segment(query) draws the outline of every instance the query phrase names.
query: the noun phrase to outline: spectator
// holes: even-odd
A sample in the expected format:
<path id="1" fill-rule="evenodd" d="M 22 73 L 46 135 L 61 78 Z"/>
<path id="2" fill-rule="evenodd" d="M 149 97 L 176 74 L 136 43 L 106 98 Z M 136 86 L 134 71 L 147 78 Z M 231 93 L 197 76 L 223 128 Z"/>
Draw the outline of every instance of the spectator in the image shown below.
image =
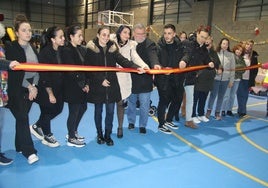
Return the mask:
<path id="1" fill-rule="evenodd" d="M 36 72 L 12 71 L 9 73 L 8 84 L 9 87 L 8 92 L 9 99 L 8 106 L 14 116 L 16 120 L 16 124 L 15 147 L 17 152 L 21 152 L 27 159 L 29 164 L 32 164 L 38 161 L 37 151 L 34 147 L 33 140 L 32 141 L 29 125 L 29 112 L 31 108 L 33 102 L 36 98 L 38 93 L 37 87 L 39 79 L 39 74 Z M 6 43 L 6 58 L 12 60 L 16 60 L 19 62 L 25 62 L 38 63 L 38 55 L 36 50 L 30 43 L 32 35 L 32 31 L 30 23 L 24 15 L 16 15 L 14 27 L 17 38 L 18 39 L 9 44 Z"/>
<path id="2" fill-rule="evenodd" d="M 230 50 L 230 44 L 229 39 L 225 38 L 222 38 L 218 45 L 216 50 L 219 57 L 221 63 L 220 68 L 222 68 L 223 72 L 222 73 L 221 69 L 217 71 L 216 78 L 215 76 L 213 89 L 210 93 L 210 96 L 208 102 L 208 107 L 206 115 L 207 118 L 209 118 L 213 107 L 214 106 L 214 102 L 217 96 L 217 100 L 215 110 L 215 119 L 217 120 L 221 120 L 221 116 L 220 114 L 222 106 L 224 96 L 228 86 L 232 87 L 234 81 L 235 71 L 234 72 L 235 66 L 235 59 L 234 55 Z"/>
<path id="3" fill-rule="evenodd" d="M 222 116 L 225 116 L 226 113 L 229 116 L 234 116 L 234 113 L 233 115 L 232 110 L 234 103 L 235 98 L 240 81 L 242 77 L 242 74 L 246 71 L 244 70 L 239 70 L 235 71 L 235 79 L 233 84 L 232 87 L 228 87 L 224 97 L 222 108 Z M 244 49 L 242 45 L 240 44 L 236 44 L 233 49 L 233 53 L 235 54 L 235 69 L 245 68 L 246 66 L 243 56 L 244 54 Z"/>
<path id="4" fill-rule="evenodd" d="M 12 163 L 14 161 L 11 159 L 6 157 L 4 153 L 1 152 L 2 131 L 3 129 L 4 117 L 5 109 L 3 108 L 7 103 L 7 98 L 8 100 L 7 93 L 7 74 L 6 70 L 12 69 L 16 66 L 19 65 L 19 62 L 15 61 L 9 61 L 5 60 L 5 57 L 4 50 L 0 45 L 0 165 L 8 165 Z M 0 23 L 0 40 L 5 34 L 5 30 L 4 25 Z M 6 71 L 1 71 L 1 70 L 5 70 Z"/>
<path id="5" fill-rule="evenodd" d="M 246 70 L 244 74 L 243 72 L 242 78 L 239 84 L 237 92 L 238 109 L 237 110 L 238 116 L 242 118 L 243 117 L 247 114 L 247 107 L 246 107 L 248 99 L 249 89 L 250 87 L 255 86 L 255 79 L 257 75 L 258 71 L 258 69 L 252 69 L 250 70 Z M 258 63 L 258 58 L 257 60 L 258 54 L 257 52 L 253 50 L 253 46 L 254 44 L 253 40 L 247 40 L 243 45 L 245 49 L 244 59 L 247 67 L 250 66 L 259 64 Z"/>

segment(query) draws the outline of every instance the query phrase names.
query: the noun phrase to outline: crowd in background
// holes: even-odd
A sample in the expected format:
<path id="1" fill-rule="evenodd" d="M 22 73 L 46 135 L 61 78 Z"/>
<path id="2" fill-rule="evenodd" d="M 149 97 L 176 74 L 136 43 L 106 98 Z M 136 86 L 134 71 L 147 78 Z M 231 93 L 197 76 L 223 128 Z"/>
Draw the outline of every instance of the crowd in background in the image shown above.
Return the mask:
<path id="1" fill-rule="evenodd" d="M 250 88 L 255 85 L 255 78 L 259 69 L 244 70 L 247 66 L 258 65 L 258 54 L 253 49 L 254 42 L 250 40 L 231 45 L 228 38 L 223 38 L 218 42 L 213 40 L 208 27 L 201 26 L 194 32 L 190 33 L 182 32 L 178 33 L 174 25 L 168 24 L 163 27 L 163 34 L 157 43 L 149 39 L 146 32 L 146 27 L 142 24 L 137 24 L 132 28 L 122 25 L 114 34 L 110 34 L 110 28 L 104 26 L 99 28 L 95 38 L 82 45 L 84 41 L 82 28 L 78 26 L 71 26 L 65 29 L 54 26 L 45 29 L 41 36 L 40 47 L 37 52 L 36 48 L 31 42 L 32 32 L 30 23 L 24 15 L 17 15 L 14 25 L 14 29 L 17 40 L 5 43 L 5 57 L 12 68 L 20 62 L 101 66 L 106 67 L 125 67 L 137 69 L 138 73 L 100 72 L 81 72 L 77 71 L 67 72 L 43 72 L 9 71 L 8 80 L 8 107 L 15 118 L 16 122 L 15 148 L 17 152 L 22 153 L 31 165 L 39 159 L 30 134 L 35 136 L 45 145 L 52 147 L 60 146 L 51 129 L 52 120 L 62 112 L 64 101 L 68 106 L 69 113 L 66 119 L 66 127 L 68 131 L 66 141 L 68 146 L 81 147 L 86 146 L 85 137 L 79 134 L 79 123 L 86 111 L 88 102 L 94 104 L 94 113 L 93 117 L 95 124 L 98 144 L 115 145 L 111 136 L 113 125 L 115 107 L 118 121 L 117 132 L 117 137 L 122 139 L 126 102 L 128 107 L 126 113 L 129 130 L 134 130 L 135 126 L 139 127 L 140 134 L 146 134 L 146 130 L 152 90 L 156 86 L 159 97 L 157 108 L 158 130 L 166 134 L 171 134 L 171 129 L 179 129 L 175 122 L 185 115 L 184 125 L 189 128 L 197 129 L 200 122 L 209 122 L 212 114 L 216 120 L 220 120 L 226 116 L 236 116 L 233 108 L 236 97 L 238 106 L 237 114 L 241 119 L 247 115 L 247 104 Z M 207 65 L 204 69 L 177 74 L 160 74 L 154 75 L 146 74 L 146 70 L 153 69 L 166 69 L 179 68 L 183 69 L 200 65 Z M 29 112 L 34 101 L 39 104 L 41 114 L 35 123 L 30 126 L 29 117 Z M 0 165 L 10 164 L 13 160 L 6 158 L 1 152 Z M 139 121 L 136 123 L 136 110 L 137 100 L 139 104 Z M 101 116 L 105 107 L 105 117 Z M 268 115 L 268 101 L 267 103 L 267 117 Z M 8 66 L 0 69 L 8 69 Z M 217 44 L 215 49 L 213 43 Z"/>

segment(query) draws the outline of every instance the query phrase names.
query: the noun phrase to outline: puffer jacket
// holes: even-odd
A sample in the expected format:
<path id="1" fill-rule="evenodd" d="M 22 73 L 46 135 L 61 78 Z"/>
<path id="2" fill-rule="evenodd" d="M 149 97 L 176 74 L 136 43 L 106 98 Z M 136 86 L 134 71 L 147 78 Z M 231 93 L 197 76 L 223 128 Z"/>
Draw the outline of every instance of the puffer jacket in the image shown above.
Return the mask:
<path id="1" fill-rule="evenodd" d="M 112 71 L 107 72 L 103 71 L 104 72 L 91 72 L 87 73 L 87 77 L 89 81 L 89 86 L 90 90 L 87 96 L 87 101 L 91 103 L 111 103 L 118 102 L 122 99 L 120 89 L 116 72 Z M 136 68 L 140 67 L 127 59 L 120 54 L 118 49 L 114 42 L 110 41 L 107 44 L 107 48 L 105 53 L 104 48 L 99 45 L 97 37 L 96 39 L 89 41 L 87 45 L 87 50 L 85 58 L 85 64 L 88 65 L 93 66 L 112 67 L 116 67 L 118 63 L 121 67 L 129 67 Z M 110 83 L 110 87 L 105 87 L 101 85 L 106 78 Z"/>

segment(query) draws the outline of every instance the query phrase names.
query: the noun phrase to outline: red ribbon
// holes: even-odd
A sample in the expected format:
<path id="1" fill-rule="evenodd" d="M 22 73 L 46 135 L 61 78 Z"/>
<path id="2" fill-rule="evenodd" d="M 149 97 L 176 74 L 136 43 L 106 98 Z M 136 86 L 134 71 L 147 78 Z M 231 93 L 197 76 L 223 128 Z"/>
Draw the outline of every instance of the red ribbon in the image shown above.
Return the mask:
<path id="1" fill-rule="evenodd" d="M 140 72 L 136 69 L 132 68 L 121 68 L 113 67 L 93 66 L 76 65 L 56 64 L 51 64 L 31 63 L 21 63 L 21 64 L 17 66 L 12 70 L 20 71 L 18 70 L 29 71 L 79 71 L 96 72 L 103 71 L 110 71 L 123 72 L 138 73 Z M 209 67 L 206 65 L 202 65 L 200 66 L 188 67 L 183 69 L 175 68 L 164 68 L 159 70 L 157 69 L 152 69 L 146 70 L 144 71 L 148 74 L 163 74 L 180 73 L 199 70 Z"/>
<path id="2" fill-rule="evenodd" d="M 20 63 L 22 64 L 16 66 L 13 70 L 34 71 L 34 72 L 45 71 L 78 71 L 93 72 L 108 71 L 123 72 L 138 73 L 140 72 L 136 69 L 132 68 L 120 68 L 114 67 L 94 66 L 77 65 L 57 64 L 52 64 L 32 63 Z M 169 68 L 155 69 L 151 69 L 146 70 L 144 71 L 148 74 L 170 74 L 175 73 L 175 74 L 194 71 L 201 70 L 209 67 L 207 66 L 209 65 L 201 65 L 199 66 L 187 67 L 182 69 L 178 68 Z M 249 70 L 251 69 L 262 68 L 267 69 L 268 67 L 268 61 L 267 63 L 255 65 L 243 68 L 233 69 L 235 70 L 228 70 L 231 71 Z"/>

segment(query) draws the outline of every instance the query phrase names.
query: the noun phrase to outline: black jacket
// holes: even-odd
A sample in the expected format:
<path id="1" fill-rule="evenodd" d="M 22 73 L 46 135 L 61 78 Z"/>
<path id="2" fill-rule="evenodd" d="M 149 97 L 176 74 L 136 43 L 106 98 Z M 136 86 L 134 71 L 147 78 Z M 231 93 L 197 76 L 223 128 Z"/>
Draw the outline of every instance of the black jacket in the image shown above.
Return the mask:
<path id="1" fill-rule="evenodd" d="M 136 50 L 138 54 L 145 63 L 151 68 L 152 68 L 156 65 L 160 65 L 159 60 L 158 62 L 157 49 L 156 44 L 152 41 L 150 39 L 146 38 L 142 43 L 138 43 Z M 153 76 L 149 74 L 137 74 L 133 73 L 131 74 L 132 82 L 132 93 L 136 94 L 143 93 L 151 92 L 153 88 Z"/>
<path id="2" fill-rule="evenodd" d="M 179 68 L 179 63 L 182 59 L 186 62 L 188 61 L 188 57 L 186 53 L 185 54 L 185 49 L 181 42 L 178 38 L 175 38 L 173 43 L 171 44 L 167 44 L 162 36 L 158 42 L 158 55 L 159 61 L 160 63 L 163 68 L 167 67 L 174 68 Z M 181 85 L 184 79 L 184 74 L 172 74 L 168 75 L 162 74 L 160 74 L 155 76 L 155 82 L 157 87 L 162 89 L 165 90 L 168 85 L 168 83 L 173 82 L 177 85 Z"/>
<path id="3" fill-rule="evenodd" d="M 69 103 L 78 104 L 82 104 L 82 103 L 86 102 L 86 93 L 82 90 L 85 86 L 87 83 L 85 72 L 73 71 L 71 72 L 66 72 L 64 73 L 63 86 L 63 93 L 64 101 Z M 80 46 L 75 47 L 70 43 L 65 47 L 63 49 L 61 55 L 62 63 L 64 64 L 83 65 L 84 63 L 84 48 Z"/>
<path id="4" fill-rule="evenodd" d="M 186 40 L 184 43 L 186 49 L 189 56 L 189 60 L 187 63 L 187 67 L 189 67 L 201 65 L 207 65 L 210 61 L 211 63 L 211 59 L 209 56 L 208 51 L 205 45 L 200 46 L 196 40 L 196 38 L 193 38 L 193 40 Z M 196 81 L 198 75 L 198 71 L 190 71 L 192 72 L 187 72 L 185 75 L 185 85 L 194 85 Z"/>
<path id="5" fill-rule="evenodd" d="M 28 89 L 22 87 L 22 84 L 24 76 L 25 71 L 9 71 L 8 84 L 8 94 L 9 98 L 8 107 L 13 108 L 11 107 L 16 108 L 16 105 L 19 104 L 18 99 L 19 101 L 23 98 L 21 97 L 27 96 Z M 19 45 L 18 41 L 13 41 L 13 42 L 5 44 L 5 51 L 6 59 L 11 60 L 11 61 L 16 60 L 21 63 L 25 63 L 26 61 L 26 55 L 23 48 Z M 38 58 L 38 53 L 35 47 L 31 46 L 34 52 L 37 56 Z"/>
<path id="6" fill-rule="evenodd" d="M 37 102 L 40 104 L 50 104 L 49 97 L 47 91 L 46 92 L 46 87 L 48 87 L 52 88 L 55 98 L 56 96 L 57 102 L 61 102 L 63 100 L 62 95 L 63 97 L 63 72 L 58 72 L 50 71 L 48 72 L 40 72 L 39 75 L 40 75 L 38 87 L 38 91 Z M 39 54 L 39 59 L 40 63 L 53 64 L 60 64 L 62 63 L 60 55 L 62 48 L 59 48 L 56 52 L 50 44 L 42 49 L 41 50 Z M 58 54 L 58 59 L 57 57 Z"/>
<path id="7" fill-rule="evenodd" d="M 252 69 L 250 70 L 249 79 L 249 87 L 255 86 L 255 79 L 258 73 L 258 69 Z M 254 52 L 253 50 L 251 58 L 251 62 L 250 66 L 255 65 L 259 64 L 258 63 L 258 54 L 255 50 Z"/>
<path id="8" fill-rule="evenodd" d="M 121 99 L 120 89 L 119 84 L 117 78 L 116 72 L 112 71 L 105 72 L 104 70 L 100 72 L 88 72 L 87 75 L 89 82 L 89 88 L 90 90 L 87 96 L 87 101 L 91 103 L 110 103 L 119 102 Z M 105 54 L 102 47 L 98 43 L 98 39 L 94 39 L 93 41 L 89 41 L 87 45 L 87 50 L 85 58 L 85 65 L 95 66 L 112 67 L 116 67 L 116 62 L 123 67 L 127 67 L 138 68 L 134 63 L 129 61 L 120 54 L 115 44 L 111 40 L 107 44 L 107 49 Z M 110 83 L 110 87 L 105 87 L 101 85 L 106 78 Z"/>

